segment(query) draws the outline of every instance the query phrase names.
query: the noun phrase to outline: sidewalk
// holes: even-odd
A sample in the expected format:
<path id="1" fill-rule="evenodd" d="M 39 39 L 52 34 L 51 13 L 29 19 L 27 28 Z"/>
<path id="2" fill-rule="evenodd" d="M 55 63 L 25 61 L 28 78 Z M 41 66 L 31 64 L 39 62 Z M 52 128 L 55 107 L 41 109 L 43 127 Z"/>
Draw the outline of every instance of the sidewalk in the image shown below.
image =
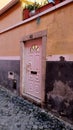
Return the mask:
<path id="1" fill-rule="evenodd" d="M 48 113 L 44 111 L 40 108 L 18 96 L 14 94 L 10 91 L 6 89 L 5 88 L 0 86 L 0 130 L 73 130 L 72 126 L 70 129 L 70 125 L 67 125 L 69 124 L 62 122 L 64 121 L 60 121 L 55 117 L 49 113 Z"/>

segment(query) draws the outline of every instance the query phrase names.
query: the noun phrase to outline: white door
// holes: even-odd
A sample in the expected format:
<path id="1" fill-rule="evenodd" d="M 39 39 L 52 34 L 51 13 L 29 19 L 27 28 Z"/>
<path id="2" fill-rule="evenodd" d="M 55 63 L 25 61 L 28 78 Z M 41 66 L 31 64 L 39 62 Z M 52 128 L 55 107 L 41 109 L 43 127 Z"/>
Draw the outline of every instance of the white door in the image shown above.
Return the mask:
<path id="1" fill-rule="evenodd" d="M 25 75 L 24 73 L 25 77 L 25 93 L 30 95 L 39 99 L 41 99 L 41 78 L 42 72 L 41 68 L 42 68 L 41 64 L 43 63 L 41 63 L 42 59 L 41 61 L 42 57 L 42 40 L 41 38 L 39 39 L 28 41 L 25 43 L 25 53 L 24 55 L 25 59 L 24 57 L 25 62 L 24 60 L 25 66 Z"/>

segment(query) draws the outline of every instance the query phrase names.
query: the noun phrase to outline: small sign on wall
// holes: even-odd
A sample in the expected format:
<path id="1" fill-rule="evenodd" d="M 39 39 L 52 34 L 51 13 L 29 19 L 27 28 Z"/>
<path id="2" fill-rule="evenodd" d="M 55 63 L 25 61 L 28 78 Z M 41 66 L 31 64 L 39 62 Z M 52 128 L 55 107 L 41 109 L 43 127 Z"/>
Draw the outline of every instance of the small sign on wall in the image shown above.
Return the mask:
<path id="1" fill-rule="evenodd" d="M 8 78 L 10 79 L 14 79 L 14 72 L 10 71 L 8 71 Z"/>

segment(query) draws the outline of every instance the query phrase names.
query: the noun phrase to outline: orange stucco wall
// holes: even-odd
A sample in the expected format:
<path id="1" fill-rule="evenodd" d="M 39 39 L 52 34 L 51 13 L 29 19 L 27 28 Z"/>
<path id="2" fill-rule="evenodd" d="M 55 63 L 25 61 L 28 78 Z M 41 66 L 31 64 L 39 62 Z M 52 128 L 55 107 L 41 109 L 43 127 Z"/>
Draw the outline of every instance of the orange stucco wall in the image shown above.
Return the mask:
<path id="1" fill-rule="evenodd" d="M 56 54 L 73 54 L 73 4 L 71 3 L 67 5 L 43 16 L 40 18 L 40 22 L 41 23 L 37 24 L 37 20 L 34 20 L 20 26 L 16 28 L 1 34 L 0 39 L 0 56 L 8 56 L 8 55 L 12 56 L 16 55 L 14 56 L 19 56 L 20 54 L 20 42 L 22 38 L 26 35 L 36 32 L 41 31 L 46 29 L 48 33 L 47 34 L 47 43 L 45 43 L 46 45 L 46 56 Z M 4 22 L 7 22 L 7 18 L 6 18 Z M 15 17 L 16 19 L 16 14 Z"/>
<path id="2" fill-rule="evenodd" d="M 0 30 L 4 29 L 13 25 L 21 21 L 22 19 L 22 10 L 20 4 L 20 2 L 18 3 L 11 8 L 3 14 L 0 16 Z"/>

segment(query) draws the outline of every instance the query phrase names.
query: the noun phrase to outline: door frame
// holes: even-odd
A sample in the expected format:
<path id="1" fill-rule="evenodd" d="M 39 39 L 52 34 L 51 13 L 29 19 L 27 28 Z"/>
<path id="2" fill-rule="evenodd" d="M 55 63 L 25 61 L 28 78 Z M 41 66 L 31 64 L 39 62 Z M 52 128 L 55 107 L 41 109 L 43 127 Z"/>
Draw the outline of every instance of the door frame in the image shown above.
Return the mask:
<path id="1" fill-rule="evenodd" d="M 47 36 L 47 30 L 45 30 L 43 31 L 38 32 L 31 34 L 27 35 L 22 38 L 20 42 L 20 50 L 21 54 L 20 59 L 20 95 L 34 101 L 37 103 L 43 104 L 45 101 L 45 84 L 46 70 L 46 50 Z M 37 39 L 40 38 L 42 39 L 42 60 L 41 58 L 42 62 L 42 67 L 41 65 L 42 69 L 42 76 L 41 74 L 42 78 L 41 76 L 42 82 L 41 80 L 42 84 L 42 86 L 41 84 L 42 88 L 41 91 L 42 89 L 41 93 L 42 93 L 41 101 L 37 100 L 37 99 L 26 94 L 25 93 L 24 91 L 23 93 L 23 89 L 25 89 L 25 78 L 26 80 L 25 75 L 26 77 L 25 72 L 25 63 L 24 59 L 25 55 L 24 57 L 25 53 L 25 43 L 28 44 L 26 42 L 30 40 Z"/>

